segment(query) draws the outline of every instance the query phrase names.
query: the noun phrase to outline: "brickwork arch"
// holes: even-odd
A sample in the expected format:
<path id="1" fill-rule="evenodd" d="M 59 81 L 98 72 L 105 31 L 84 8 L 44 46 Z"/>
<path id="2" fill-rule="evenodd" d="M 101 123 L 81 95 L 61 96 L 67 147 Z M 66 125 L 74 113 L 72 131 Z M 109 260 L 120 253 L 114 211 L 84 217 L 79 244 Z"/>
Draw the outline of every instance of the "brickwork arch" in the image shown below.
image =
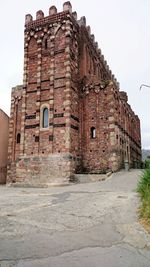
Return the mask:
<path id="1" fill-rule="evenodd" d="M 61 26 L 57 31 L 56 35 L 55 36 L 55 50 L 66 48 L 65 47 L 66 43 L 65 45 L 65 39 L 67 39 L 63 37 L 65 37 L 65 33 L 62 29 Z"/>
<path id="2" fill-rule="evenodd" d="M 37 40 L 33 37 L 32 37 L 29 42 L 28 47 L 28 54 L 30 55 L 28 56 L 37 54 L 37 47 L 38 49 Z"/>
<path id="3" fill-rule="evenodd" d="M 40 129 L 43 130 L 47 130 L 49 127 L 49 104 L 44 103 L 41 107 L 40 110 Z"/>

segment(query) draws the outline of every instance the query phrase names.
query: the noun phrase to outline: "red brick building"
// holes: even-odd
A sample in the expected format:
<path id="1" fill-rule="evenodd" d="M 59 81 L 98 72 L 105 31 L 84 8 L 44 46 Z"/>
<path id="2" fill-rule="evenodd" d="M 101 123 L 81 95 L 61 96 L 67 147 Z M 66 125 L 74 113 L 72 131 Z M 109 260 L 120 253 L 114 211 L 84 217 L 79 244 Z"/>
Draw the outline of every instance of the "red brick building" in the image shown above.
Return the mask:
<path id="1" fill-rule="evenodd" d="M 95 39 L 86 23 L 85 16 L 77 21 L 77 13 L 72 11 L 72 7 L 69 1 L 63 4 L 63 12 L 57 13 L 56 7 L 52 6 L 49 10 L 49 16 L 45 17 L 42 11 L 38 11 L 34 21 L 31 15 L 26 15 L 25 28 L 24 57 L 24 72 L 23 85 L 12 89 L 11 112 L 9 139 L 9 153 L 8 182 L 18 182 L 38 184 L 47 183 L 67 182 L 74 177 L 74 173 L 86 172 L 89 173 L 99 173 L 111 170 L 116 171 L 124 166 L 124 162 L 127 161 L 131 167 L 140 164 L 141 160 L 141 149 L 140 122 L 138 116 L 135 115 L 128 103 L 127 93 L 119 91 L 119 85 L 107 64 Z"/>
<path id="2" fill-rule="evenodd" d="M 9 118 L 5 112 L 0 109 L 0 184 L 5 184 L 6 182 L 7 167 L 8 149 L 8 136 L 9 122 Z"/>

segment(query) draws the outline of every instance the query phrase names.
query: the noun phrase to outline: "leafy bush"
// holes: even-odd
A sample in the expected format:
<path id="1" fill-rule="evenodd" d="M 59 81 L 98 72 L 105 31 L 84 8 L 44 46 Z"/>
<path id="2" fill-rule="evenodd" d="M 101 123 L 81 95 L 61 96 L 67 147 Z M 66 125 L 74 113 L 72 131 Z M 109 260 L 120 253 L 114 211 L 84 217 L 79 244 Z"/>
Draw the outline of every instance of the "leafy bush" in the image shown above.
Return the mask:
<path id="1" fill-rule="evenodd" d="M 144 171 L 138 184 L 137 191 L 139 194 L 141 198 L 142 203 L 140 211 L 140 216 L 145 219 L 149 224 L 150 222 L 150 168 L 149 168 L 145 170 Z"/>
<path id="2" fill-rule="evenodd" d="M 143 199 L 142 204 L 142 206 L 140 212 L 140 216 L 143 218 L 150 224 L 150 190 L 148 193 L 147 191 L 147 196 Z"/>
<path id="3" fill-rule="evenodd" d="M 145 159 L 144 164 L 144 169 L 150 169 L 150 160 L 149 159 Z"/>
<path id="4" fill-rule="evenodd" d="M 141 194 L 140 195 L 143 199 L 146 193 L 149 187 L 150 190 L 150 169 L 145 169 L 147 170 L 144 170 L 140 180 L 138 184 L 137 191 L 137 192 Z"/>

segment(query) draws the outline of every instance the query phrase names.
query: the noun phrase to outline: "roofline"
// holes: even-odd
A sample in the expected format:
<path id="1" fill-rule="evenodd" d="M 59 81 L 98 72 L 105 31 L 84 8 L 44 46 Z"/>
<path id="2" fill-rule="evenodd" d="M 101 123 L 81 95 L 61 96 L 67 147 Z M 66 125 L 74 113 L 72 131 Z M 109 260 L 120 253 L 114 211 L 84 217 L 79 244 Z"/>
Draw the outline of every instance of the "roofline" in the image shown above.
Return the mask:
<path id="1" fill-rule="evenodd" d="M 0 112 L 7 116 L 9 119 L 10 117 L 5 113 L 7 112 L 4 112 L 0 107 Z"/>

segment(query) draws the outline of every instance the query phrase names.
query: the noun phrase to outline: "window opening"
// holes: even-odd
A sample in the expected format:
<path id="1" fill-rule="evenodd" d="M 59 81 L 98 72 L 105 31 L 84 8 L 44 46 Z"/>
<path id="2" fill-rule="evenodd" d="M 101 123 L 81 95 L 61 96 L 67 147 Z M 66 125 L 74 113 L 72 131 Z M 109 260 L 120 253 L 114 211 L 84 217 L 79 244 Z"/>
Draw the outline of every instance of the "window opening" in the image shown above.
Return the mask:
<path id="1" fill-rule="evenodd" d="M 48 46 L 48 41 L 49 40 L 45 39 L 45 50 L 47 50 Z"/>
<path id="2" fill-rule="evenodd" d="M 91 127 L 91 139 L 95 139 L 96 137 L 96 131 L 95 127 Z"/>
<path id="3" fill-rule="evenodd" d="M 19 144 L 20 143 L 21 135 L 19 132 L 17 135 L 17 144 Z"/>
<path id="4" fill-rule="evenodd" d="M 43 111 L 43 115 L 42 126 L 43 128 L 47 128 L 48 126 L 48 108 L 44 108 Z"/>

